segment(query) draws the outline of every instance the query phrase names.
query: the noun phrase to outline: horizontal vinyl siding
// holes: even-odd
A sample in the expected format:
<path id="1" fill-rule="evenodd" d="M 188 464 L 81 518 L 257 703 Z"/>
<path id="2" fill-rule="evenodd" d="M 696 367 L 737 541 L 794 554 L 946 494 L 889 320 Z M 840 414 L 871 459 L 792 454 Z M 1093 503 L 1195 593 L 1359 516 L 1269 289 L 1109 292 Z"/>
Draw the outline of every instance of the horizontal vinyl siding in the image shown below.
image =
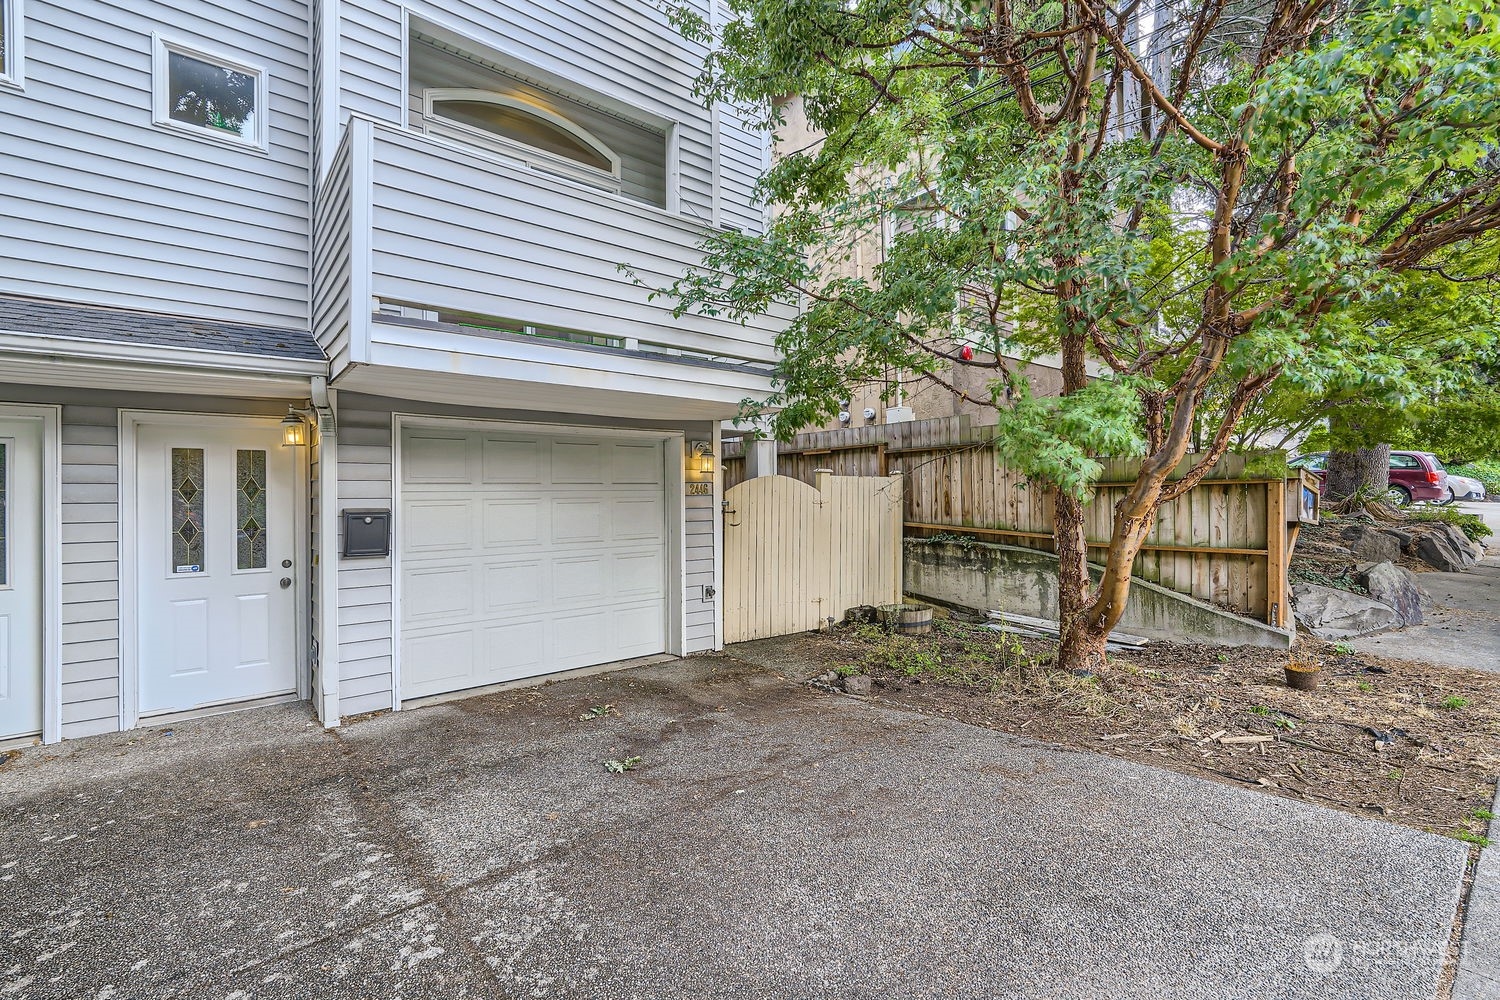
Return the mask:
<path id="1" fill-rule="evenodd" d="M 704 588 L 714 586 L 714 518 L 718 516 L 712 495 L 686 496 L 684 534 L 685 560 L 683 585 L 685 645 L 685 652 L 690 653 L 715 649 L 715 612 L 717 596 L 711 601 L 703 601 Z M 712 428 L 706 424 L 698 429 L 688 429 L 684 447 L 690 451 L 693 440 L 712 440 Z M 712 483 L 714 475 L 689 471 L 686 478 L 690 482 Z M 684 454 L 684 462 L 689 462 L 690 454 Z M 691 462 L 684 467 L 692 470 Z"/>
<path id="2" fill-rule="evenodd" d="M 556 89 L 586 99 L 595 94 L 637 109 L 654 118 L 678 123 L 683 213 L 705 220 L 711 216 L 712 164 L 709 114 L 692 90 L 707 49 L 682 37 L 653 6 L 633 0 L 517 0 L 504 4 L 448 0 L 438 3 L 415 0 L 407 5 L 411 14 L 470 38 L 480 46 L 503 55 L 519 69 L 534 69 L 542 84 L 563 81 Z M 401 76 L 401 6 L 388 0 L 344 0 L 341 27 L 342 64 L 341 97 L 344 114 L 362 114 L 384 122 L 401 123 L 405 114 L 405 83 Z"/>
<path id="3" fill-rule="evenodd" d="M 766 140 L 764 134 L 750 128 L 743 112 L 733 104 L 721 104 L 719 117 L 720 137 L 720 158 L 719 181 L 721 188 L 720 223 L 750 233 L 761 233 L 764 227 L 764 212 L 755 198 L 755 187 L 765 166 Z"/>
<path id="4" fill-rule="evenodd" d="M 390 629 L 393 613 L 392 559 L 348 559 L 340 558 L 338 580 L 338 638 L 340 665 L 340 713 L 345 717 L 392 708 L 393 656 Z M 391 447 L 392 414 L 388 407 L 370 408 L 341 400 L 339 405 L 338 492 L 340 509 L 387 508 L 393 507 L 393 457 Z M 372 639 L 367 624 L 384 624 L 384 636 Z"/>
<path id="5" fill-rule="evenodd" d="M 138 3 L 85 0 L 70 4 L 32 0 L 26 6 L 27 79 L 25 93 L 0 92 L 0 108 L 9 142 L 0 147 L 0 168 L 7 176 L 0 198 L 7 252 L 0 266 L 0 291 L 291 327 L 307 325 L 309 108 L 308 29 L 306 0 L 271 0 L 225 6 L 192 0 L 148 0 Z M 152 31 L 174 40 L 223 53 L 267 69 L 270 153 L 236 149 L 152 125 Z"/>
<path id="6" fill-rule="evenodd" d="M 352 113 L 395 124 L 403 120 L 405 86 L 402 77 L 402 6 L 387 0 L 340 0 L 339 83 L 341 121 Z"/>
<path id="7" fill-rule="evenodd" d="M 696 227 L 659 212 L 571 187 L 415 136 L 374 127 L 373 294 L 384 300 L 502 317 L 540 325 L 583 330 L 761 362 L 773 360 L 774 322 L 764 317 L 745 324 L 695 315 L 674 319 L 666 302 L 649 300 L 651 290 L 668 284 L 700 260 Z M 618 269 L 621 263 L 637 270 L 645 288 Z"/>
<path id="8" fill-rule="evenodd" d="M 62 517 L 62 606 L 61 610 L 63 738 L 74 738 L 118 730 L 119 704 L 119 461 L 117 409 L 106 406 L 64 405 L 62 414 L 61 441 Z"/>
<path id="9" fill-rule="evenodd" d="M 330 377 L 336 377 L 349 362 L 349 341 L 351 320 L 352 268 L 352 200 L 350 144 L 346 142 L 340 146 L 322 186 L 315 223 L 315 233 L 312 306 L 312 331 L 330 361 Z"/>

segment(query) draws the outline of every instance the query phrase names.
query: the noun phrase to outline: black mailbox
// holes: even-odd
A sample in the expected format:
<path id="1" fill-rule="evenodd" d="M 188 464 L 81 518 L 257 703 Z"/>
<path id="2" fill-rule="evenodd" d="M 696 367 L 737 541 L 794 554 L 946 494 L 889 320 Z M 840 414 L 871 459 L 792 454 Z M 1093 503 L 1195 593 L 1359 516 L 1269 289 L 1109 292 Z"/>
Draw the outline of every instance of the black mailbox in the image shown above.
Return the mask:
<path id="1" fill-rule="evenodd" d="M 389 509 L 342 510 L 343 530 L 342 556 L 351 558 L 366 557 L 385 557 L 390 555 L 390 535 L 391 513 Z"/>

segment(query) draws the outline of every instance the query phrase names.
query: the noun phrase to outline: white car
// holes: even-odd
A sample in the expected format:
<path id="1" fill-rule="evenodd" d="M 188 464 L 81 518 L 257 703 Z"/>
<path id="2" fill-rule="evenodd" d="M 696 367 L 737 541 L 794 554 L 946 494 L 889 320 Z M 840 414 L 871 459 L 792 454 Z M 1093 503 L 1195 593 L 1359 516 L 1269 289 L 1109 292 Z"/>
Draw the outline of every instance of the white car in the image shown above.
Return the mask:
<path id="1" fill-rule="evenodd" d="M 1486 489 L 1482 482 L 1473 478 L 1454 474 L 1450 472 L 1447 477 L 1447 483 L 1449 490 L 1448 496 L 1444 503 L 1450 503 L 1458 500 L 1471 501 L 1482 501 L 1486 499 Z"/>

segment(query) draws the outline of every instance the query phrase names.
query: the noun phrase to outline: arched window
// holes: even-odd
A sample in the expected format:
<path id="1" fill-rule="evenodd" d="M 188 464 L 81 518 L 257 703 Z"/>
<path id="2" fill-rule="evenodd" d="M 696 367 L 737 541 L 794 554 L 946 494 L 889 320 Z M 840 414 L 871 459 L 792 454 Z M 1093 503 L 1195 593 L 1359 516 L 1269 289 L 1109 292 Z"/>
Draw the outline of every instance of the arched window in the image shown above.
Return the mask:
<path id="1" fill-rule="evenodd" d="M 481 142 L 524 161 L 532 166 L 619 192 L 620 158 L 592 133 L 557 112 L 520 97 L 477 89 L 434 88 L 423 91 L 423 107 L 428 131 Z"/>

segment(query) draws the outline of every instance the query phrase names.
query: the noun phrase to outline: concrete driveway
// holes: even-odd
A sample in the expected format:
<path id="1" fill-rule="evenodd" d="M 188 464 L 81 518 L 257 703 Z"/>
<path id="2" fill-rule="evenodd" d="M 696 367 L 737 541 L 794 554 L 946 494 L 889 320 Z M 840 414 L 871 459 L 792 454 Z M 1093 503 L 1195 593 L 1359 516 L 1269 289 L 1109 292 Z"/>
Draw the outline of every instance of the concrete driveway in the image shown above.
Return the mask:
<path id="1" fill-rule="evenodd" d="M 733 658 L 714 655 L 370 719 L 327 735 L 293 705 L 24 752 L 0 770 L 0 998 L 463 998 L 467 997 L 730 998 L 1056 997 L 1289 998 L 1433 996 L 1467 853 L 1454 841 L 1130 764 L 805 690 Z M 600 762 L 637 756 L 639 769 L 611 775 Z M 582 723 L 580 713 L 608 702 L 620 714 Z"/>

